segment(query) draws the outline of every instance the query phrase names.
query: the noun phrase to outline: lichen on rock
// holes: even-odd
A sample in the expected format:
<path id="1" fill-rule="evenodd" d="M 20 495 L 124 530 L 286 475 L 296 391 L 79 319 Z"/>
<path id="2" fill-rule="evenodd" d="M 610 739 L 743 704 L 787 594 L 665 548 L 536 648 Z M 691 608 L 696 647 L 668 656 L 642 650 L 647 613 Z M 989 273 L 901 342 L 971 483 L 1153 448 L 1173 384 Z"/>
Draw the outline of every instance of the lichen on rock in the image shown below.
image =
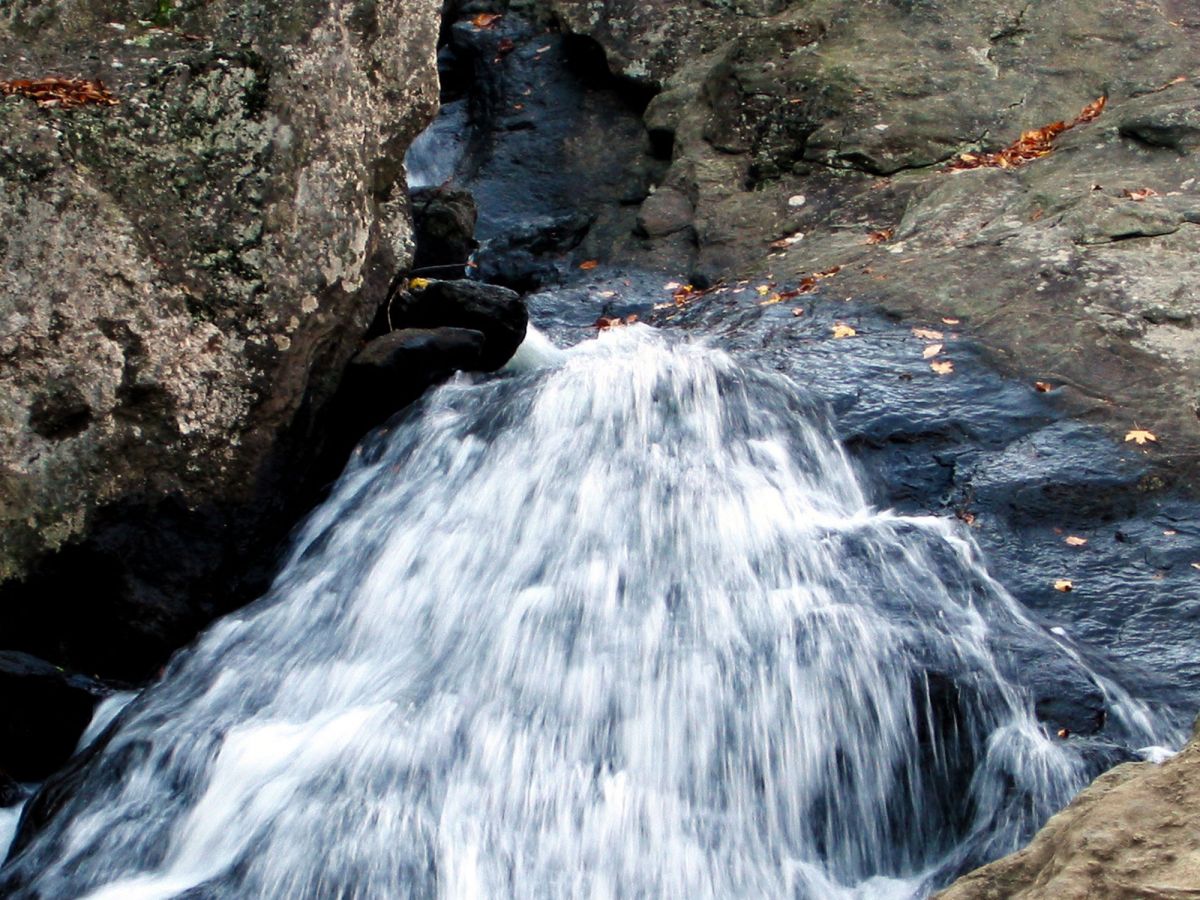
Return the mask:
<path id="1" fill-rule="evenodd" d="M 206 521 L 236 523 L 252 534 L 217 538 L 190 560 L 161 561 L 195 568 L 174 582 L 157 611 L 164 620 L 126 666 L 84 647 L 83 636 L 41 634 L 42 618 L 0 601 L 0 626 L 9 642 L 75 665 L 138 672 L 202 618 L 194 591 L 221 593 L 223 587 L 203 582 L 281 524 L 273 488 L 295 477 L 305 454 L 289 455 L 285 447 L 311 445 L 313 425 L 397 270 L 410 262 L 412 225 L 400 207 L 403 150 L 436 110 L 437 4 L 405 0 L 280 4 L 243 0 L 182 3 L 168 8 L 163 22 L 150 5 L 91 0 L 16 2 L 0 17 L 0 70 L 15 78 L 63 72 L 101 79 L 119 101 L 118 106 L 44 109 L 16 96 L 0 100 L 0 264 L 5 272 L 0 311 L 0 581 L 34 581 L 49 552 L 94 541 L 101 511 L 136 505 L 145 527 L 154 528 L 154 508 L 168 498 L 177 509 L 228 510 Z M 114 584 L 97 583 L 90 603 L 114 608 L 131 602 L 135 581 L 156 582 L 154 572 L 136 572 Z M 140 537 L 113 520 L 101 556 L 119 555 Z M 49 622 L 80 601 L 61 598 L 48 603 Z"/>

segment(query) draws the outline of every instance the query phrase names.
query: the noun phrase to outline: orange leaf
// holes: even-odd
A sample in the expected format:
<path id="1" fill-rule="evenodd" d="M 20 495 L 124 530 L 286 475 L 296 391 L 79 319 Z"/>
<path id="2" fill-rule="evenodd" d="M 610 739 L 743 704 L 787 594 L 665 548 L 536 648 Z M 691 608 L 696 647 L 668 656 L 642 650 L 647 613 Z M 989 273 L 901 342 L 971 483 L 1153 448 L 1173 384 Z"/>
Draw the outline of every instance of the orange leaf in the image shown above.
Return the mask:
<path id="1" fill-rule="evenodd" d="M 867 236 L 866 243 L 870 245 L 876 245 L 891 240 L 894 235 L 894 228 L 889 228 L 870 232 Z"/>
<path id="2" fill-rule="evenodd" d="M 478 29 L 489 29 L 498 21 L 503 17 L 502 14 L 496 13 L 483 12 L 476 15 L 470 20 L 471 25 Z"/>
<path id="3" fill-rule="evenodd" d="M 1042 393 L 1049 392 L 1054 388 L 1049 382 L 1038 381 L 1034 383 L 1035 390 Z"/>
<path id="4" fill-rule="evenodd" d="M 1151 188 L 1146 187 L 1137 189 L 1125 189 L 1121 194 L 1127 198 L 1139 202 L 1151 197 L 1159 196 L 1158 192 Z"/>
<path id="5" fill-rule="evenodd" d="M 1017 167 L 1033 160 L 1047 156 L 1052 152 L 1054 140 L 1062 133 L 1076 126 L 1095 120 L 1102 112 L 1106 104 L 1106 97 L 1101 97 L 1084 108 L 1076 118 L 1069 123 L 1061 121 L 1023 132 L 1018 140 L 1008 147 L 996 152 L 983 154 L 963 153 L 949 164 L 948 171 L 958 171 L 986 167 L 1007 169 Z"/>
<path id="6" fill-rule="evenodd" d="M 584 270 L 591 270 L 596 268 L 599 264 L 597 260 L 593 259 L 583 261 L 579 265 L 579 269 Z"/>

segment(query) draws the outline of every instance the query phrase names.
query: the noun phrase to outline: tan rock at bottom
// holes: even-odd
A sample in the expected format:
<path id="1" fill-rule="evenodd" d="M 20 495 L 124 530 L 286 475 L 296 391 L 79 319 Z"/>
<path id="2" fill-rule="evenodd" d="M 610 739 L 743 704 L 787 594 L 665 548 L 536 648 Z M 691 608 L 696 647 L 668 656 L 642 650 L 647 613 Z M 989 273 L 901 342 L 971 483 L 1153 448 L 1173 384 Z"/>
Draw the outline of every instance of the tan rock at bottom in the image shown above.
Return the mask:
<path id="1" fill-rule="evenodd" d="M 1198 732 L 1180 754 L 1161 764 L 1129 763 L 1117 767 L 1098 778 L 1040 830 L 1028 847 L 969 873 L 936 896 L 937 900 L 1008 900 L 1047 898 L 1058 900 L 1134 900 L 1182 900 L 1200 897 L 1200 736 Z"/>

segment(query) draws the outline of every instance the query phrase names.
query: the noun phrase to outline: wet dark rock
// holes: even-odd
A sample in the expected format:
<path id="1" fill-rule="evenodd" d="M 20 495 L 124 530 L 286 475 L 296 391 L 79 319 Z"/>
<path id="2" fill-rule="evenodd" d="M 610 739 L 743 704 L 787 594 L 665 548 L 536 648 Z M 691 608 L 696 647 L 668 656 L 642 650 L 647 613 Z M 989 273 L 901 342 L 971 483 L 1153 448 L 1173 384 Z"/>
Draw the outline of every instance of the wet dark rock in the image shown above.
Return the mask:
<path id="1" fill-rule="evenodd" d="M 477 273 L 483 280 L 525 292 L 561 283 L 567 278 L 563 259 L 569 252 L 580 245 L 593 222 L 593 217 L 581 212 L 536 217 L 515 228 L 507 235 L 489 240 L 479 256 Z"/>
<path id="2" fill-rule="evenodd" d="M 508 361 L 524 339 L 528 318 L 526 306 L 517 293 L 501 286 L 464 280 L 444 281 L 432 280 L 423 287 L 398 294 L 391 303 L 391 320 L 395 326 L 407 329 L 469 329 L 482 334 L 485 340 L 476 368 L 481 371 L 494 371 Z"/>
<path id="3" fill-rule="evenodd" d="M 351 362 L 347 370 L 339 400 L 342 427 L 353 440 L 415 400 L 431 386 L 441 383 L 458 371 L 476 371 L 481 369 L 486 337 L 481 331 L 456 327 L 443 327 L 431 329 L 407 328 L 395 331 L 371 341 Z"/>
<path id="4" fill-rule="evenodd" d="M 11 651 L 0 651 L 0 771 L 18 781 L 38 781 L 60 768 L 74 752 L 80 737 L 90 721 L 93 709 L 101 692 L 101 686 L 78 677 L 70 677 L 54 666 L 27 654 Z"/>
<path id="5" fill-rule="evenodd" d="M 416 246 L 412 267 L 416 274 L 440 277 L 451 277 L 462 274 L 471 254 L 477 246 L 474 237 L 477 210 L 472 195 L 467 191 L 446 187 L 431 187 L 414 190 L 411 195 Z"/>

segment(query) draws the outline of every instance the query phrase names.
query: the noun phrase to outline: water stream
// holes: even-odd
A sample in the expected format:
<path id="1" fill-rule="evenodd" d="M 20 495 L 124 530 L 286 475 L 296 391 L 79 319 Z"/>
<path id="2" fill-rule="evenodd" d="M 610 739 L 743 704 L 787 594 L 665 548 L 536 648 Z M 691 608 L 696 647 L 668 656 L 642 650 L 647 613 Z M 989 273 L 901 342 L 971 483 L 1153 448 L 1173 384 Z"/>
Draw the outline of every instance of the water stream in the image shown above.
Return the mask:
<path id="1" fill-rule="evenodd" d="M 711 345 L 678 341 L 641 325 L 605 332 L 564 352 L 537 338 L 503 377 L 448 384 L 358 450 L 330 499 L 307 521 L 269 595 L 217 624 L 127 709 L 74 799 L 0 876 L 9 896 L 128 900 L 221 898 L 920 897 L 961 869 L 1015 848 L 1096 772 L 1084 745 L 1054 736 L 1035 720 L 1019 669 L 1002 650 L 1014 637 L 1083 671 L 1083 658 L 1025 614 L 983 567 L 970 536 L 954 521 L 875 510 L 818 406 L 785 377 L 753 370 Z M 1091 673 L 1109 700 L 1111 734 L 1131 748 L 1177 739 L 1113 682 Z"/>

